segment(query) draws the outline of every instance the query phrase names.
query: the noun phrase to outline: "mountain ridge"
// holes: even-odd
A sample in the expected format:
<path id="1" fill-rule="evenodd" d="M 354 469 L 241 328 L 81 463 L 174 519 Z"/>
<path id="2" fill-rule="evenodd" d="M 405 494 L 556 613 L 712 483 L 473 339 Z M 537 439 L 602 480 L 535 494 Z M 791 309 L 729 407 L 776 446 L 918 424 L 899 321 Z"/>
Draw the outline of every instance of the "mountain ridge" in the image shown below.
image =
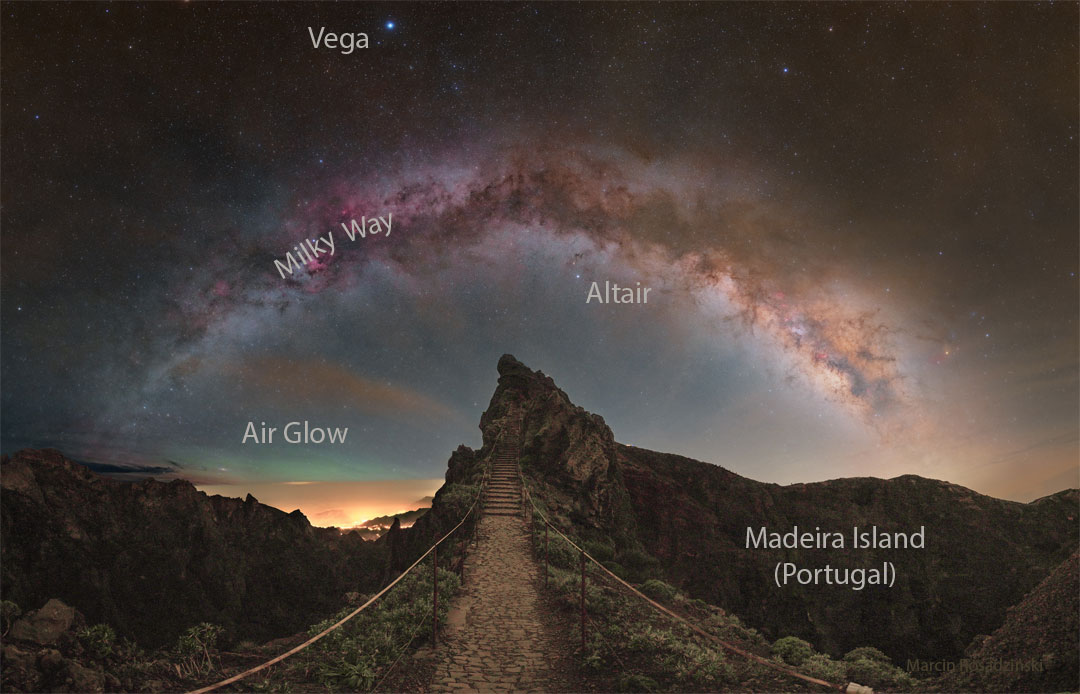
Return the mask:
<path id="1" fill-rule="evenodd" d="M 650 563 L 661 577 L 696 597 L 728 609 L 771 637 L 795 634 L 836 655 L 858 646 L 873 645 L 897 659 L 957 657 L 975 635 L 992 631 L 1003 621 L 1007 607 L 1017 603 L 1077 547 L 1080 537 L 1076 522 L 1080 490 L 1067 489 L 1028 503 L 996 499 L 953 483 L 909 474 L 887 479 L 866 476 L 788 485 L 759 482 L 714 464 L 618 443 L 603 418 L 579 407 L 543 372 L 534 372 L 509 354 L 499 361 L 499 384 L 481 421 L 485 443 L 499 436 L 497 422 L 511 407 L 523 408 L 522 469 L 557 515 L 584 535 L 614 542 L 616 565 L 622 554 L 637 566 L 627 571 L 643 578 Z M 847 532 L 855 525 L 900 531 L 927 526 L 929 548 L 922 550 L 748 550 L 743 546 L 747 526 L 786 530 L 795 525 Z M 896 588 L 862 593 L 835 586 L 788 586 L 780 590 L 772 582 L 772 568 L 780 560 L 811 568 L 838 561 L 858 567 L 892 560 L 899 574 Z"/>
<path id="2" fill-rule="evenodd" d="M 299 510 L 289 513 L 260 503 L 250 494 L 244 499 L 207 495 L 185 480 L 128 482 L 104 478 L 52 449 L 25 449 L 0 459 L 0 545 L 4 559 L 0 572 L 5 599 L 30 609 L 57 597 L 82 612 L 92 622 L 108 622 L 121 633 L 153 647 L 169 642 L 184 628 L 201 621 L 221 623 L 232 637 L 268 639 L 292 632 L 339 608 L 345 592 L 373 588 L 382 575 L 385 558 L 379 546 L 328 528 L 313 527 Z"/>
<path id="3" fill-rule="evenodd" d="M 499 382 L 480 421 L 482 448 L 458 447 L 449 458 L 444 482 L 427 511 L 408 529 L 396 521 L 378 542 L 363 542 L 354 534 L 313 527 L 299 511 L 289 513 L 260 504 L 249 494 L 245 500 L 206 495 L 184 480 L 125 482 L 106 479 L 52 450 L 26 450 L 1 458 L 3 593 L 29 609 L 57 597 L 81 610 L 91 622 L 105 621 L 148 644 L 165 643 L 181 629 L 201 620 L 222 623 L 236 637 L 263 639 L 290 633 L 340 608 L 346 591 L 376 590 L 458 522 L 471 503 L 497 441 L 510 421 L 521 424 L 521 469 L 535 495 L 551 518 L 609 556 L 604 564 L 632 582 L 661 578 L 694 597 L 724 608 L 771 638 L 796 635 L 837 657 L 853 647 L 876 646 L 895 660 L 957 658 L 975 637 L 1001 628 L 1007 613 L 1077 549 L 1079 490 L 1069 489 L 1026 503 L 996 499 L 949 482 L 907 474 L 888 479 L 856 477 L 788 485 L 760 482 L 706 462 L 618 443 L 603 417 L 574 404 L 550 377 L 505 354 L 498 363 Z M 844 531 L 857 524 L 903 531 L 927 525 L 927 550 L 787 550 L 772 552 L 742 548 L 747 526 L 786 529 L 794 525 Z M 774 587 L 770 573 L 778 560 L 813 568 L 838 559 L 854 566 L 893 560 L 898 570 L 897 588 L 859 592 L 838 586 Z M 315 585 L 323 598 L 315 601 L 295 587 Z"/>

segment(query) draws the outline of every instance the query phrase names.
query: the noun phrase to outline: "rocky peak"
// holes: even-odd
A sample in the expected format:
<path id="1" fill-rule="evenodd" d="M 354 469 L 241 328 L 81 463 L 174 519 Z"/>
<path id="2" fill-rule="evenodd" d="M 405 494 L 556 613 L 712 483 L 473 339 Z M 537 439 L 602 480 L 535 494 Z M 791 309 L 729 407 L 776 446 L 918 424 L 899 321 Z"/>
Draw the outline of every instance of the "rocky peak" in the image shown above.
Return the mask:
<path id="1" fill-rule="evenodd" d="M 622 487 L 616 483 L 616 445 L 612 432 L 601 417 L 573 404 L 567 394 L 558 387 L 550 376 L 531 369 L 507 353 L 498 362 L 499 383 L 480 422 L 485 450 L 491 450 L 501 434 L 520 431 L 522 468 L 525 472 L 541 478 L 546 483 L 569 492 L 575 499 L 578 511 L 592 523 L 602 524 L 609 515 L 613 504 L 612 493 Z"/>

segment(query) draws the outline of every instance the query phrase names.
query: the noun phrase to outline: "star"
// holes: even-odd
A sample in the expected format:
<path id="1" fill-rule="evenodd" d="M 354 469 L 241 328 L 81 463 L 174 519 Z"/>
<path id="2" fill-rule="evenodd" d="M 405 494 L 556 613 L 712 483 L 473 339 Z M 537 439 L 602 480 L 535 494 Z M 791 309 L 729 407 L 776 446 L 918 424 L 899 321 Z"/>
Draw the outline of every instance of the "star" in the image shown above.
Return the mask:
<path id="1" fill-rule="evenodd" d="M 396 26 L 394 21 L 387 21 L 385 27 L 386 25 L 386 29 L 391 30 L 393 30 Z"/>

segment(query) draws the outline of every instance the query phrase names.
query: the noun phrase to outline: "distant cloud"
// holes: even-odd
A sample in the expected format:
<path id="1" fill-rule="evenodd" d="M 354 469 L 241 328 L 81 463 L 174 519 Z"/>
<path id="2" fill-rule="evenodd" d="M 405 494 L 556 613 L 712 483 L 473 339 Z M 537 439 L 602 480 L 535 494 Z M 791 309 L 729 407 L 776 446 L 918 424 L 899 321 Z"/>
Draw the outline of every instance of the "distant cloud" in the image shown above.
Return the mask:
<path id="1" fill-rule="evenodd" d="M 233 365 L 229 368 L 241 379 L 245 387 L 256 391 L 263 397 L 282 397 L 341 402 L 367 414 L 419 415 L 434 418 L 461 418 L 451 408 L 423 394 L 407 388 L 382 381 L 371 380 L 342 365 L 323 362 L 300 361 L 279 357 L 264 357 Z"/>
<path id="2" fill-rule="evenodd" d="M 144 465 L 121 465 L 105 463 L 99 463 L 83 461 L 76 461 L 80 464 L 98 474 L 114 476 L 125 475 L 136 475 L 141 477 L 162 475 L 177 472 L 176 468 L 164 466 Z"/>

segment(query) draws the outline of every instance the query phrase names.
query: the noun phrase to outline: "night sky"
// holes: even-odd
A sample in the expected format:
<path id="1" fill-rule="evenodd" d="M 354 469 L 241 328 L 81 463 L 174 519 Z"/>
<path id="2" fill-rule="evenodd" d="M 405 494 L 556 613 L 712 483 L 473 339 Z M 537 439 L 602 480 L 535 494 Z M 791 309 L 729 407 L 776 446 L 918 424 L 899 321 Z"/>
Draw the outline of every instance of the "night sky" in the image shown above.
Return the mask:
<path id="1" fill-rule="evenodd" d="M 1 50 L 2 449 L 54 446 L 75 459 L 194 481 L 205 488 L 304 509 L 317 522 L 353 522 L 375 509 L 273 496 L 302 482 L 412 480 L 396 499 L 383 488 L 375 496 L 402 510 L 435 488 L 456 445 L 481 443 L 477 422 L 495 386 L 497 357 L 506 352 L 552 376 L 576 403 L 604 416 L 620 442 L 699 458 L 756 479 L 786 483 L 858 475 L 920 474 L 1023 502 L 1078 483 L 1078 4 L 644 4 L 264 5 L 3 3 Z M 248 420 L 280 427 L 292 420 L 350 429 L 345 445 L 240 444 Z M 301 241 L 334 232 L 335 253 L 283 279 L 273 265 Z M 585 303 L 593 281 L 653 287 L 648 305 Z M 307 27 L 369 35 L 367 49 L 313 48 Z M 348 241 L 341 223 L 390 213 L 393 232 Z"/>

